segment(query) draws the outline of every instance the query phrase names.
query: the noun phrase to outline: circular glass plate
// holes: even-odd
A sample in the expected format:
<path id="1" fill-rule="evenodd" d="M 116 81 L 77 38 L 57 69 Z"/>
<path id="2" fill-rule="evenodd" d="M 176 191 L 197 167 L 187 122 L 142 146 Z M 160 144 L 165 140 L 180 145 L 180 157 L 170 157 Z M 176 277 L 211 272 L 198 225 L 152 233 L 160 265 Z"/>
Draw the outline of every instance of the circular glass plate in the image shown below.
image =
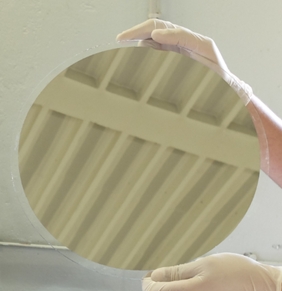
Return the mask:
<path id="1" fill-rule="evenodd" d="M 82 59 L 78 56 L 72 64 L 53 79 L 38 96 L 28 113 L 21 133 L 19 151 L 19 164 L 22 184 L 31 207 L 40 221 L 58 241 L 83 257 L 101 264 L 124 269 L 152 269 L 160 266 L 184 263 L 206 253 L 226 238 L 242 219 L 250 204 L 256 189 L 259 176 L 259 145 L 252 119 L 243 103 L 229 85 L 214 72 L 191 58 L 172 52 L 159 51 L 144 47 L 129 46 L 105 50 Z"/>

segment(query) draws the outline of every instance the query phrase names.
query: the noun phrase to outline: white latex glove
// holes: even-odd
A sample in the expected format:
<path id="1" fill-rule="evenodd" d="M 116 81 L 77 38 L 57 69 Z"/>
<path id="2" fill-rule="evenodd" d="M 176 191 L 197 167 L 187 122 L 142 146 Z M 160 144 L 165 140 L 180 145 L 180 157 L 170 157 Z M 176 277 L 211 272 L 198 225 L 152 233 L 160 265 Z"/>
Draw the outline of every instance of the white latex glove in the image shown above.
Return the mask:
<path id="1" fill-rule="evenodd" d="M 143 290 L 146 291 L 281 291 L 282 272 L 282 268 L 267 265 L 259 263 L 252 259 L 241 255 L 226 253 L 222 253 L 202 258 L 190 263 L 177 266 L 157 269 L 151 273 L 151 277 L 145 277 L 143 280 Z"/>
<path id="2" fill-rule="evenodd" d="M 193 32 L 190 30 L 180 26 L 173 24 L 169 22 L 156 19 L 150 19 L 125 31 L 117 36 L 117 41 L 136 40 L 141 40 L 141 46 L 149 46 L 157 49 L 174 51 L 190 57 L 204 64 L 219 74 L 237 93 L 246 106 L 248 104 L 253 94 L 251 87 L 246 84 L 230 72 L 215 43 L 212 39 Z"/>

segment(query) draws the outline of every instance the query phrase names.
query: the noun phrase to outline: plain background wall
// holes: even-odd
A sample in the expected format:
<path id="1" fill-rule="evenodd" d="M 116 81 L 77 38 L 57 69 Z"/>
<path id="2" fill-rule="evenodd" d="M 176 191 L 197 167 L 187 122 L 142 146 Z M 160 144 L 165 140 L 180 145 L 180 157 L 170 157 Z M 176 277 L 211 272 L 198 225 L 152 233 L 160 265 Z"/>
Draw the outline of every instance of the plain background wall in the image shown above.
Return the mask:
<path id="1" fill-rule="evenodd" d="M 28 110 L 39 92 L 56 73 L 56 69 L 61 63 L 69 64 L 71 58 L 95 45 L 113 42 L 117 33 L 145 20 L 147 16 L 147 0 L 40 0 L 0 0 L 0 33 L 1 37 L 0 54 L 0 176 L 0 240 L 5 242 L 36 243 L 57 242 L 42 229 L 30 210 L 21 187 L 17 159 L 17 148 L 21 127 Z M 195 1 L 179 0 L 175 1 L 161 0 L 162 18 L 186 27 L 213 38 L 218 45 L 231 71 L 252 86 L 256 94 L 282 118 L 282 58 L 280 54 L 282 46 L 282 2 L 277 0 L 263 1 L 259 0 L 237 1 L 211 0 L 207 1 L 199 0 Z M 254 251 L 260 254 L 262 260 L 282 260 L 282 251 L 272 249 L 272 244 L 282 244 L 282 234 L 280 227 L 282 220 L 281 208 L 282 202 L 281 189 L 262 173 L 254 202 L 244 221 L 234 233 L 241 238 L 244 234 L 245 246 L 240 245 L 240 241 L 235 238 L 226 242 L 234 246 L 234 251 Z M 260 225 L 260 231 L 256 228 Z M 253 229 L 254 233 L 249 232 Z"/>

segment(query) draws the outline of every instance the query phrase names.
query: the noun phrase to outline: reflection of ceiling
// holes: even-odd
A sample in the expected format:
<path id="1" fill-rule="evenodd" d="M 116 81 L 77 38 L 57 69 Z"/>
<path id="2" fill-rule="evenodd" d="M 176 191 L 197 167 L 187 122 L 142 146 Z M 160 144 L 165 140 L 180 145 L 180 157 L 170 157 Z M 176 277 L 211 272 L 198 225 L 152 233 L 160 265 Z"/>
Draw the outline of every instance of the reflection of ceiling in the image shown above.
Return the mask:
<path id="1" fill-rule="evenodd" d="M 204 253 L 226 236 L 244 214 L 255 190 L 258 177 L 258 143 L 252 123 L 242 103 L 229 87 L 207 68 L 176 54 L 137 48 L 110 51 L 87 58 L 69 68 L 50 83 L 37 99 L 28 115 L 21 134 L 19 159 L 22 182 L 27 196 L 33 209 L 42 222 L 56 238 L 76 252 L 92 260 L 115 267 L 133 269 L 148 269 L 187 261 Z"/>

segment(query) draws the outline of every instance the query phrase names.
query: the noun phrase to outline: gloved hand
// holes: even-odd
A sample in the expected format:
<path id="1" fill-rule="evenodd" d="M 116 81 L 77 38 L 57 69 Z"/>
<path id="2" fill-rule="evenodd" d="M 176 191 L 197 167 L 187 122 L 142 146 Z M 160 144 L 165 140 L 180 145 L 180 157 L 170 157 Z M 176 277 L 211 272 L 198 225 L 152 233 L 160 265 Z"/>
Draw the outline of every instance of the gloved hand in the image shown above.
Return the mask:
<path id="1" fill-rule="evenodd" d="M 251 87 L 246 84 L 230 72 L 215 43 L 212 39 L 193 32 L 190 30 L 180 26 L 173 24 L 169 22 L 156 19 L 150 19 L 130 29 L 125 31 L 117 36 L 117 41 L 134 40 L 141 40 L 141 46 L 149 46 L 156 49 L 174 51 L 190 57 L 204 64 L 219 74 L 237 93 L 246 106 L 248 104 L 253 94 Z"/>
<path id="2" fill-rule="evenodd" d="M 276 267 L 259 263 L 252 259 L 241 255 L 227 253 L 223 253 L 201 258 L 193 262 L 177 266 L 157 269 L 143 279 L 143 290 L 146 291 L 281 291 L 282 271 L 281 267 Z"/>

